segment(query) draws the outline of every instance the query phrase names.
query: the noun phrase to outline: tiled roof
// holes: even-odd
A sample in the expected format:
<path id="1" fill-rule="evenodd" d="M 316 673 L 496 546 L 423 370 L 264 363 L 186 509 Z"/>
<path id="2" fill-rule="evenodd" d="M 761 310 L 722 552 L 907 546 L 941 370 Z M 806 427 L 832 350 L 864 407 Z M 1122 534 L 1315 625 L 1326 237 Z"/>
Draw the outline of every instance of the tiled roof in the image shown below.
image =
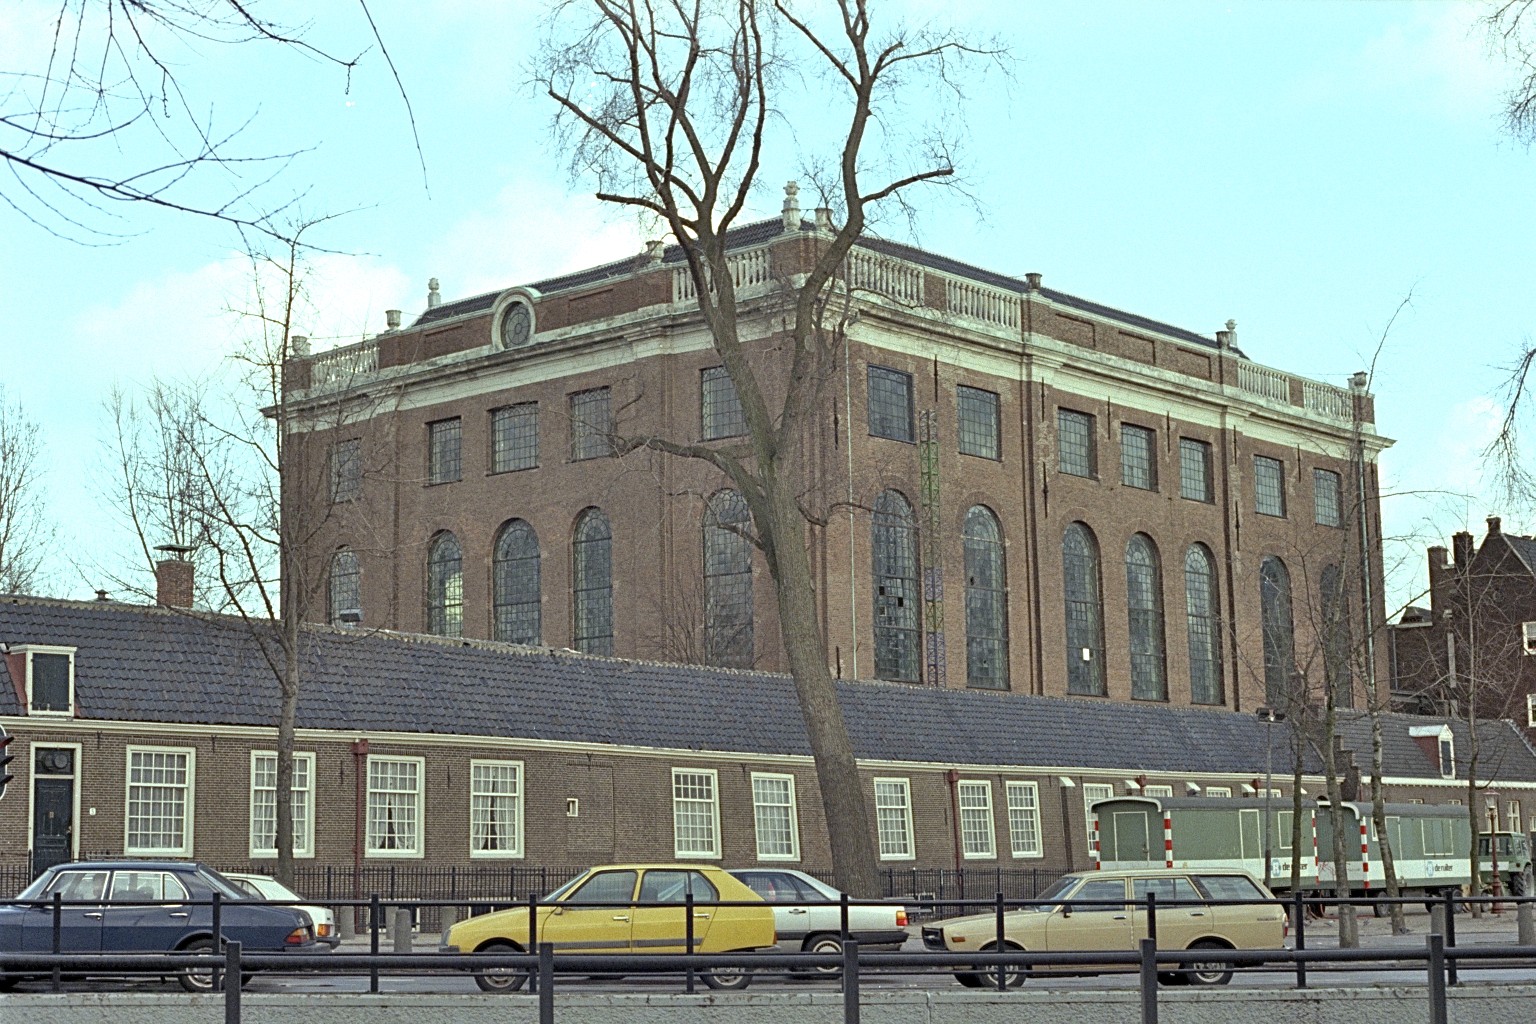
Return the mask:
<path id="1" fill-rule="evenodd" d="M 547 649 L 315 626 L 306 628 L 299 726 L 316 730 L 410 732 L 777 755 L 810 754 L 792 683 L 788 676 L 600 658 Z M 868 760 L 1151 772 L 1259 773 L 1265 766 L 1266 724 L 1252 715 L 1217 710 L 916 687 L 897 684 L 842 682 L 838 692 L 859 758 Z M 111 602 L 69 602 L 0 597 L 0 642 L 75 645 L 77 714 L 86 719 L 195 725 L 271 725 L 275 720 L 278 689 L 256 638 L 240 621 Z M 1507 724 L 1483 723 L 1484 765 L 1498 765 L 1501 778 L 1536 781 L 1536 756 Z M 1439 778 L 1406 730 L 1426 719 L 1388 715 L 1389 775 Z M 0 668 L 0 716 L 21 714 L 14 690 Z M 1282 722 L 1272 733 L 1275 767 L 1288 764 L 1289 732 Z M 1345 728 L 1350 747 L 1368 753 L 1370 736 L 1355 724 Z M 1356 758 L 1368 770 L 1368 754 Z"/>
<path id="2" fill-rule="evenodd" d="M 912 246 L 866 235 L 858 244 L 864 248 L 1016 293 L 1027 290 L 1020 280 Z M 1049 288 L 1043 288 L 1040 293 L 1052 301 L 1135 328 L 1174 337 L 1189 343 L 1215 349 L 1216 342 L 1207 336 Z M 544 294 L 585 286 L 632 273 L 644 259 L 638 254 L 618 261 L 535 282 L 530 286 Z M 422 313 L 412 325 L 418 327 L 463 315 L 490 310 L 501 290 L 440 304 Z M 760 245 L 782 233 L 782 218 L 773 218 L 733 228 L 727 236 L 729 248 L 740 249 Z M 682 264 L 684 258 L 682 247 L 675 244 L 664 247 L 662 265 Z M 814 226 L 812 222 L 802 220 L 802 229 L 810 231 Z"/>
<path id="3" fill-rule="evenodd" d="M 1524 564 L 1527 570 L 1536 573 L 1536 538 L 1506 533 L 1501 535 Z"/>

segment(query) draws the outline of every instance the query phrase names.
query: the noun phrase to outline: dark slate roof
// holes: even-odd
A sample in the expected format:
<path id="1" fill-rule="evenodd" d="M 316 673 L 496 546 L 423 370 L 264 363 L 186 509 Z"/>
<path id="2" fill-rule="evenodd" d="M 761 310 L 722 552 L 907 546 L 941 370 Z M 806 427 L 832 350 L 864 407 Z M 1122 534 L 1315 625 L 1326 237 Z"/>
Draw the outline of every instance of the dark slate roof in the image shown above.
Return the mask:
<path id="1" fill-rule="evenodd" d="M 788 676 L 601 658 L 540 648 L 315 626 L 306 628 L 299 727 L 343 731 L 393 731 L 779 755 L 809 755 L 809 747 Z M 1258 773 L 1265 766 L 1265 724 L 1252 715 L 1213 710 L 917 687 L 897 684 L 842 682 L 838 692 L 859 758 L 905 762 L 1109 769 L 1131 772 Z M 276 712 L 276 685 L 254 634 L 237 620 L 110 602 L 69 602 L 4 596 L 0 601 L 0 642 L 76 646 L 76 713 L 86 719 L 201 725 L 272 725 Z M 1536 755 L 1506 723 L 1482 723 L 1486 765 L 1498 763 L 1501 778 L 1536 781 Z M 1406 730 L 1426 719 L 1389 715 L 1389 775 L 1439 778 Z M 0 716 L 21 714 L 13 685 L 0 667 Z M 1273 734 L 1275 764 L 1285 764 L 1290 738 L 1280 723 Z M 1351 748 L 1369 751 L 1369 734 L 1346 730 Z"/>
<path id="2" fill-rule="evenodd" d="M 1021 294 L 1027 290 L 1023 281 L 899 242 L 866 236 L 857 243 L 864 248 L 903 259 L 937 270 Z M 1042 288 L 1039 293 L 1055 302 L 1138 329 L 1158 333 L 1209 348 L 1217 348 L 1215 340 L 1207 336 L 1049 288 Z M 615 262 L 532 283 L 531 287 L 543 294 L 590 285 L 634 272 L 645 260 L 638 254 Z M 418 327 L 460 316 L 490 310 L 500 290 L 444 303 L 423 312 L 412 325 Z M 781 217 L 735 227 L 727 235 L 728 247 L 737 249 L 761 245 L 783 232 Z M 683 263 L 683 248 L 675 244 L 664 247 L 662 265 Z M 802 229 L 809 230 L 815 226 L 811 221 L 802 221 Z"/>
<path id="3" fill-rule="evenodd" d="M 1527 570 L 1536 573 L 1536 538 L 1527 537 L 1514 534 L 1501 534 L 1517 556 L 1524 564 Z"/>

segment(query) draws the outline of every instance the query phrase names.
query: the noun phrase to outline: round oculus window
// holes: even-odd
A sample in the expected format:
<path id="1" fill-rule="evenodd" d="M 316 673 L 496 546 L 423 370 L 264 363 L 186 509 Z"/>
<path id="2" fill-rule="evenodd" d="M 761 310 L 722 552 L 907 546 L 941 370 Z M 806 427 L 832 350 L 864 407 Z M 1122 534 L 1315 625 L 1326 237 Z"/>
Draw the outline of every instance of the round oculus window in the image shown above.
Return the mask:
<path id="1" fill-rule="evenodd" d="M 506 307 L 501 316 L 500 333 L 503 348 L 516 348 L 527 344 L 531 339 L 532 318 L 531 311 L 525 303 L 513 302 Z"/>

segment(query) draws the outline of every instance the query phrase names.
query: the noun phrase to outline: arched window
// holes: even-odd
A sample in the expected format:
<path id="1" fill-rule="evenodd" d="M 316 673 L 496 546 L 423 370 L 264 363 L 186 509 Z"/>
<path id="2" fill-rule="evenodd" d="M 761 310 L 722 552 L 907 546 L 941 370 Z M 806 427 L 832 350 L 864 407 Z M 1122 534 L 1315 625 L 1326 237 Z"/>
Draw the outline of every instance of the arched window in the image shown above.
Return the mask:
<path id="1" fill-rule="evenodd" d="M 964 523 L 963 538 L 967 656 L 967 685 L 973 688 L 1008 689 L 1006 570 L 1001 528 L 996 516 L 989 508 L 977 504 L 967 512 Z"/>
<path id="2" fill-rule="evenodd" d="M 1184 564 L 1191 693 L 1192 702 L 1198 704 L 1224 704 L 1217 576 L 1211 551 L 1202 544 L 1195 543 L 1187 550 Z"/>
<path id="3" fill-rule="evenodd" d="M 1271 708 L 1286 709 L 1293 694 L 1292 679 L 1294 671 L 1294 626 L 1292 613 L 1291 584 L 1288 571 L 1279 557 L 1269 556 L 1263 559 L 1260 569 L 1261 625 L 1267 703 Z"/>
<path id="4" fill-rule="evenodd" d="M 334 553 L 331 566 L 328 587 L 329 622 L 333 625 L 343 624 L 352 625 L 361 622 L 362 612 L 360 589 L 360 564 L 356 553 L 349 549 L 343 548 Z"/>
<path id="5" fill-rule="evenodd" d="M 600 509 L 588 508 L 578 516 L 573 536 L 573 645 L 576 650 L 592 654 L 609 655 L 613 654 L 613 621 L 611 531 L 608 519 Z"/>
<path id="6" fill-rule="evenodd" d="M 432 634 L 456 637 L 462 635 L 463 599 L 463 582 L 461 548 L 452 532 L 441 532 L 432 541 L 428 551 L 427 583 L 426 631 Z"/>
<path id="7" fill-rule="evenodd" d="M 1082 522 L 1072 522 L 1065 530 L 1063 544 L 1063 557 L 1067 670 L 1067 690 L 1071 694 L 1106 695 L 1102 665 L 1103 653 L 1102 605 L 1098 546 L 1091 530 Z"/>
<path id="8" fill-rule="evenodd" d="M 711 665 L 740 668 L 752 667 L 754 659 L 752 546 L 746 534 L 751 518 L 745 499 L 735 490 L 722 490 L 713 496 L 706 505 L 703 533 L 704 574 L 704 635 L 706 660 Z"/>
<path id="9" fill-rule="evenodd" d="M 1330 564 L 1323 569 L 1321 576 L 1324 669 L 1326 683 L 1332 690 L 1337 707 L 1353 707 L 1352 671 L 1350 662 L 1352 643 L 1344 576 L 1338 564 Z"/>
<path id="10" fill-rule="evenodd" d="M 898 492 L 886 489 L 876 500 L 872 522 L 874 606 L 875 672 L 877 678 L 914 682 L 919 680 L 920 628 L 918 573 L 915 528 L 910 503 Z"/>
<path id="11" fill-rule="evenodd" d="M 497 537 L 493 558 L 493 622 L 495 639 L 506 642 L 534 645 L 541 644 L 541 564 L 537 536 L 530 524 L 520 519 L 513 519 L 504 526 Z"/>
<path id="12" fill-rule="evenodd" d="M 1131 675 L 1131 692 L 1133 699 L 1165 700 L 1167 696 L 1161 568 L 1155 544 L 1146 534 L 1136 533 L 1128 542 L 1125 555 Z"/>

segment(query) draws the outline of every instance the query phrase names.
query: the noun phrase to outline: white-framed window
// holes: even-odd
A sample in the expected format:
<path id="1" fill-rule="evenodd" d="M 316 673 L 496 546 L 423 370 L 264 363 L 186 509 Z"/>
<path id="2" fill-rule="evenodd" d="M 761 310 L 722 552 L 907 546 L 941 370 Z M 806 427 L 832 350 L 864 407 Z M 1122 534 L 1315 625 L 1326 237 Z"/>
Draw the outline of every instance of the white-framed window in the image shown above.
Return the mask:
<path id="1" fill-rule="evenodd" d="M 277 752 L 257 750 L 251 753 L 251 779 L 249 833 L 249 855 L 253 858 L 276 858 Z M 293 774 L 291 784 L 291 801 L 293 856 L 303 858 L 313 857 L 314 799 L 314 775 L 315 755 L 311 753 L 294 753 L 293 758 Z"/>
<path id="2" fill-rule="evenodd" d="M 985 781 L 960 781 L 957 785 L 961 832 L 962 853 L 965 858 L 995 858 L 995 827 L 992 806 L 992 783 Z"/>
<path id="3" fill-rule="evenodd" d="M 1527 694 L 1527 728 L 1536 728 L 1536 693 Z"/>
<path id="4" fill-rule="evenodd" d="M 717 773 L 714 769 L 700 770 L 672 769 L 674 829 L 674 852 L 678 858 L 714 858 L 719 856 L 719 819 Z"/>
<path id="5" fill-rule="evenodd" d="M 1521 625 L 1523 648 L 1525 654 L 1530 655 L 1536 654 L 1536 622 L 1523 622 Z"/>
<path id="6" fill-rule="evenodd" d="M 24 645 L 19 644 L 10 647 L 10 653 L 23 655 L 27 709 L 28 715 L 51 715 L 70 716 L 74 714 L 75 653 L 77 648 L 72 646 Z"/>
<path id="7" fill-rule="evenodd" d="M 191 856 L 193 848 L 193 800 L 195 777 L 195 750 L 188 748 L 167 748 L 129 745 L 126 752 L 127 771 L 124 854 L 131 855 Z"/>
<path id="8" fill-rule="evenodd" d="M 879 853 L 881 860 L 911 860 L 915 854 L 909 780 L 905 778 L 875 778 L 874 785 Z"/>
<path id="9" fill-rule="evenodd" d="M 475 858 L 517 858 L 523 856 L 523 764 L 519 761 L 485 760 L 470 760 L 470 857 Z"/>
<path id="10" fill-rule="evenodd" d="M 1230 787 L 1226 787 L 1206 786 L 1204 793 L 1206 797 L 1229 798 L 1233 795 Z"/>
<path id="11" fill-rule="evenodd" d="M 759 860 L 799 860 L 797 812 L 794 775 L 754 773 L 750 776 L 752 782 L 757 855 Z"/>
<path id="12" fill-rule="evenodd" d="M 1174 795 L 1172 786 L 1164 785 L 1149 785 L 1144 787 L 1142 791 L 1144 795 L 1148 797 L 1169 798 Z"/>
<path id="13" fill-rule="evenodd" d="M 1043 858 L 1042 830 L 1037 782 L 1010 781 L 1005 784 L 1009 824 L 1011 853 L 1014 858 Z"/>
<path id="14" fill-rule="evenodd" d="M 424 758 L 376 755 L 369 755 L 367 760 L 365 856 L 379 858 L 421 858 L 424 854 L 422 824 L 424 805 Z"/>
<path id="15" fill-rule="evenodd" d="M 1509 831 L 1517 834 L 1521 832 L 1522 814 L 1521 802 L 1517 800 L 1509 800 L 1507 807 L 1507 827 Z"/>
<path id="16" fill-rule="evenodd" d="M 1095 831 L 1095 813 L 1092 805 L 1099 800 L 1109 799 L 1115 796 L 1114 785 L 1108 784 L 1084 783 L 1083 788 L 1086 828 L 1089 844 L 1093 842 Z"/>

